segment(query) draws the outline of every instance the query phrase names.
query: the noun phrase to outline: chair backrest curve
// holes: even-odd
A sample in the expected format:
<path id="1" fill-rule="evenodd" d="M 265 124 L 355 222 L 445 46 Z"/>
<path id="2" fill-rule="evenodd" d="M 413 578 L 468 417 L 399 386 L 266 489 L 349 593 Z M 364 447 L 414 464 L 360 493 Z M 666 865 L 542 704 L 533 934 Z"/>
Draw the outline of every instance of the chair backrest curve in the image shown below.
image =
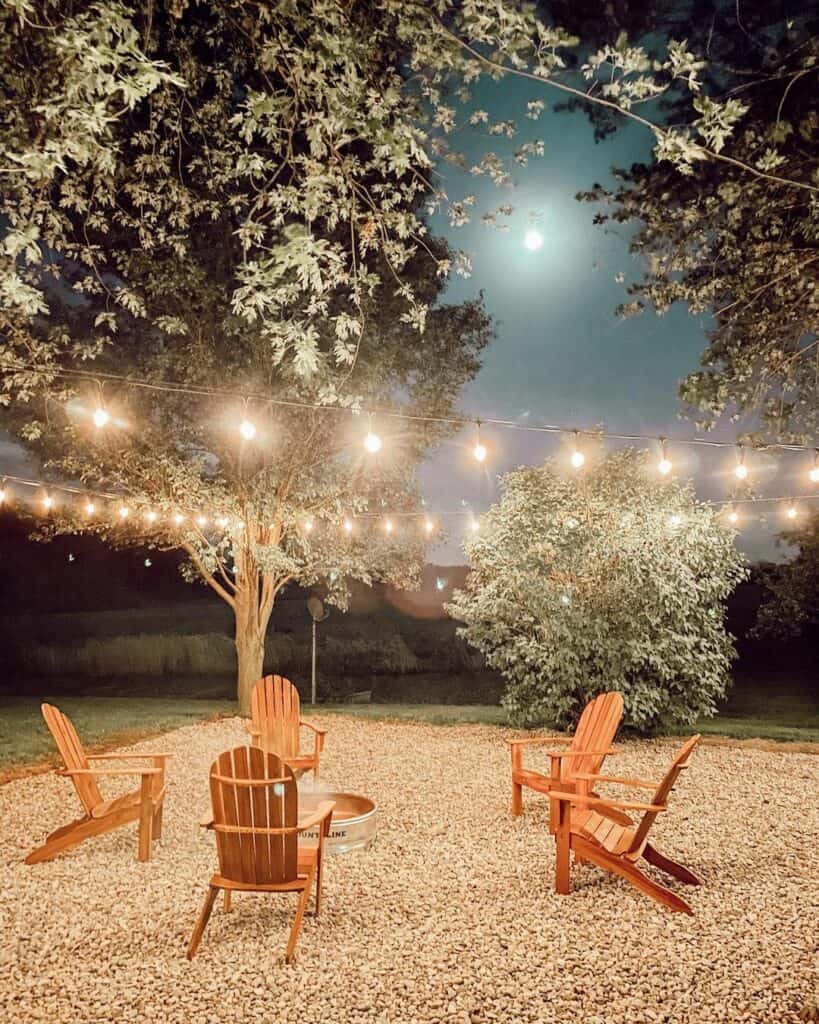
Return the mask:
<path id="1" fill-rule="evenodd" d="M 210 769 L 210 788 L 220 874 L 231 881 L 254 884 L 278 884 L 293 881 L 297 876 L 297 835 L 298 797 L 295 779 L 292 772 L 279 757 L 255 747 L 242 746 L 220 754 Z M 262 830 L 292 828 L 288 833 L 271 834 Z"/>
<path id="2" fill-rule="evenodd" d="M 681 773 L 687 767 L 693 753 L 702 737 L 698 734 L 689 739 L 678 751 L 672 763 L 657 788 L 652 798 L 652 805 L 665 805 L 671 792 Z M 651 828 L 659 812 L 655 811 L 646 811 L 643 816 L 635 832 L 629 852 L 640 852 Z"/>
<path id="3" fill-rule="evenodd" d="M 83 746 L 70 719 L 56 707 L 44 702 L 41 706 L 43 717 L 63 760 L 66 770 L 88 769 L 89 765 Z M 90 814 L 102 801 L 102 796 L 94 778 L 89 775 L 75 775 L 71 777 L 79 798 L 86 812 Z"/>
<path id="4" fill-rule="evenodd" d="M 582 714 L 570 747 L 571 750 L 583 750 L 604 751 L 610 747 L 619 728 L 623 713 L 623 697 L 617 692 L 608 692 L 600 695 L 587 704 Z M 585 757 L 571 759 L 566 771 L 567 776 L 580 772 L 599 772 L 605 755 L 598 754 Z"/>
<path id="5" fill-rule="evenodd" d="M 258 681 L 254 687 L 251 699 L 251 712 L 253 725 L 260 733 L 259 743 L 262 749 L 276 754 L 286 759 L 298 756 L 299 748 L 300 701 L 297 689 L 289 680 L 277 675 L 269 675 Z"/>

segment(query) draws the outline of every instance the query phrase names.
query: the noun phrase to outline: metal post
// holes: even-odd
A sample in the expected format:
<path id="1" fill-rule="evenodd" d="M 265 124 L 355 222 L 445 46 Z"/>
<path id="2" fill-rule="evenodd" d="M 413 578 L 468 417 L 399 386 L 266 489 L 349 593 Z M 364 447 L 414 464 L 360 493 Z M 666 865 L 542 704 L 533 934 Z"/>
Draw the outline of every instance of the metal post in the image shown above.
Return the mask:
<path id="1" fill-rule="evenodd" d="M 317 625 L 316 620 L 313 618 L 312 627 L 312 662 L 311 685 L 311 704 L 315 706 L 316 702 L 316 647 Z"/>

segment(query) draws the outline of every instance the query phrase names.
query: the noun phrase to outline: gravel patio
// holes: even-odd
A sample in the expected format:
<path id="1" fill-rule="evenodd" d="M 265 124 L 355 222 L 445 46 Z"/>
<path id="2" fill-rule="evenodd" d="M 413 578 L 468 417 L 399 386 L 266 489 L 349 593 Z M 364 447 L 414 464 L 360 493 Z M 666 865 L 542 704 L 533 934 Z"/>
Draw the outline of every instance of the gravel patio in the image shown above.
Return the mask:
<path id="1" fill-rule="evenodd" d="M 168 1024 L 418 1022 L 584 1024 L 734 1024 L 796 1024 L 819 998 L 816 921 L 819 914 L 819 757 L 712 746 L 701 747 L 654 830 L 659 846 L 705 879 L 701 890 L 682 889 L 696 912 L 693 918 L 667 912 L 622 882 L 593 868 L 573 869 L 574 894 L 563 898 L 552 893 L 553 844 L 546 830 L 548 800 L 527 793 L 526 814 L 516 821 L 509 817 L 507 730 L 482 726 L 442 727 L 329 716 L 313 719 L 329 730 L 322 768 L 326 784 L 371 796 L 379 806 L 379 836 L 368 850 L 328 858 L 322 917 L 306 918 L 293 967 L 282 962 L 295 897 L 236 896 L 229 915 L 218 904 L 195 961 L 185 960 L 186 944 L 216 860 L 213 836 L 197 828 L 209 805 L 206 773 L 215 755 L 246 740 L 239 718 L 186 727 L 132 749 L 173 751 L 163 837 L 150 864 L 137 864 L 135 825 L 90 841 L 52 862 L 26 868 L 21 858 L 48 833 L 80 810 L 70 783 L 49 773 L 12 782 L 0 789 L 0 817 L 3 827 L 0 915 L 0 1020 L 10 1023 L 162 1022 Z M 619 744 L 624 752 L 608 764 L 617 774 L 659 778 L 677 744 L 668 740 Z"/>

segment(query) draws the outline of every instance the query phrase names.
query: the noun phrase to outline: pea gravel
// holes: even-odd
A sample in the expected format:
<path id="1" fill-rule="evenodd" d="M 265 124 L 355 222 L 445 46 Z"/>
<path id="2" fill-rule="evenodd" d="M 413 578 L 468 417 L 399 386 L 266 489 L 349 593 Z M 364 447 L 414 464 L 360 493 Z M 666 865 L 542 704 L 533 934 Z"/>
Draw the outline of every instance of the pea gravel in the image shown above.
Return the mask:
<path id="1" fill-rule="evenodd" d="M 817 999 L 817 942 L 819 914 L 819 757 L 721 747 L 700 748 L 655 830 L 658 845 L 704 878 L 702 889 L 679 888 L 695 908 L 694 918 L 667 912 L 619 880 L 590 867 L 573 869 L 573 895 L 559 898 L 551 889 L 554 858 L 546 828 L 547 800 L 529 794 L 522 819 L 509 817 L 507 731 L 485 726 L 446 727 L 376 722 L 333 716 L 319 722 L 329 730 L 323 766 L 327 784 L 371 796 L 379 806 L 379 837 L 368 850 L 328 859 L 323 916 L 306 918 L 293 966 L 282 963 L 295 898 L 236 895 L 230 914 L 217 905 L 195 961 L 185 960 L 185 947 L 215 861 L 214 838 L 197 827 L 208 807 L 207 770 L 215 755 L 246 740 L 239 718 L 189 726 L 131 749 L 173 751 L 163 839 L 149 865 L 135 862 L 136 826 L 88 842 L 50 863 L 27 867 L 20 862 L 30 848 L 79 811 L 70 783 L 51 774 L 14 781 L 1 788 L 0 1019 L 4 1024 L 160 1021 L 164 1024 L 328 1024 L 444 1022 L 455 1024 L 689 1024 L 790 1024 L 807 1018 Z M 672 740 L 627 743 L 609 765 L 618 774 L 657 778 L 676 747 Z"/>

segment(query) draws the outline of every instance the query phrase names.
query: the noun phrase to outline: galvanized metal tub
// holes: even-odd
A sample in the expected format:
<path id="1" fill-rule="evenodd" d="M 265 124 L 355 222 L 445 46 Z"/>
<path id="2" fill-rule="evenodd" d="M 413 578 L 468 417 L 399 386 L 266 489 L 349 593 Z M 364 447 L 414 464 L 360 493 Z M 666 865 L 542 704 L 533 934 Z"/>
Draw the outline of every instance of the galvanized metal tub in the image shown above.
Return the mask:
<path id="1" fill-rule="evenodd" d="M 373 801 L 363 796 L 347 793 L 313 791 L 299 793 L 299 816 L 304 817 L 315 811 L 321 802 L 331 800 L 335 803 L 328 837 L 325 841 L 326 849 L 332 853 L 343 853 L 366 848 L 376 836 L 376 808 Z M 310 840 L 319 838 L 317 830 L 312 830 L 301 834 L 303 838 Z"/>

